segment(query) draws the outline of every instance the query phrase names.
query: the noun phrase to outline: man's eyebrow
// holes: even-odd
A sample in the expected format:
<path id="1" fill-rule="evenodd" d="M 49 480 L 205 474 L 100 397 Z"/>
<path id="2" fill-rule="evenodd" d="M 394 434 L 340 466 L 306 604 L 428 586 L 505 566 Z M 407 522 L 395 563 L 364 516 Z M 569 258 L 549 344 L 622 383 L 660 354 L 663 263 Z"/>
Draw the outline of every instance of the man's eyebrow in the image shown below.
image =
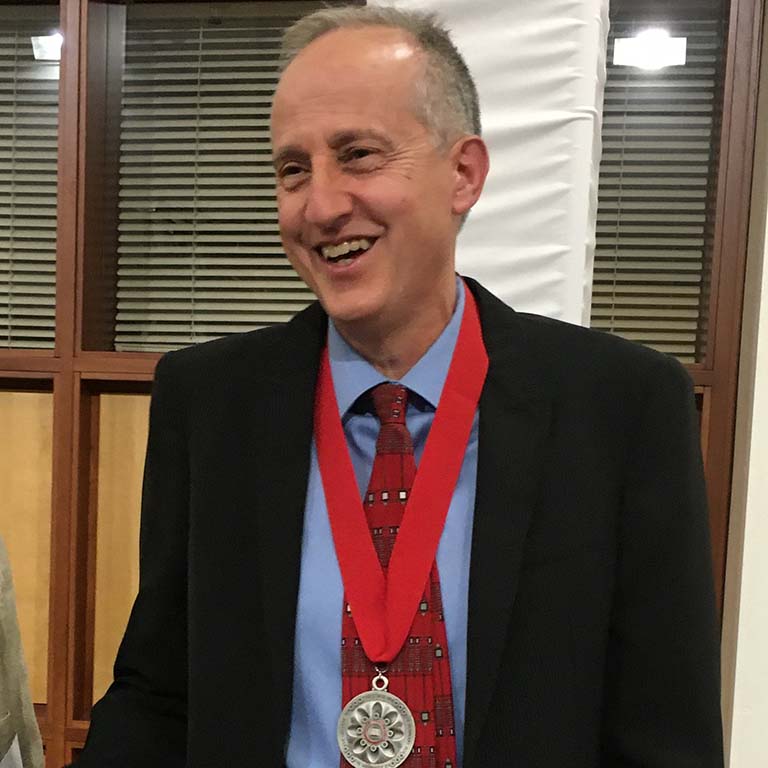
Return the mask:
<path id="1" fill-rule="evenodd" d="M 351 129 L 337 132 L 331 136 L 328 145 L 331 149 L 337 150 L 344 146 L 362 139 L 372 139 L 382 144 L 389 149 L 393 147 L 391 140 L 384 134 L 374 129 Z"/>

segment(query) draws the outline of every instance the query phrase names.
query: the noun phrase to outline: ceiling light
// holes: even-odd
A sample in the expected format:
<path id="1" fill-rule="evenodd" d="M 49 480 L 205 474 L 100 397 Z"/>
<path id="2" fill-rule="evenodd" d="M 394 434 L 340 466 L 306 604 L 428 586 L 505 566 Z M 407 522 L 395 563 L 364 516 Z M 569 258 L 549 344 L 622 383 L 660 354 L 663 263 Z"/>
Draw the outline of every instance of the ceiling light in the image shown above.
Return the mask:
<path id="1" fill-rule="evenodd" d="M 683 37 L 671 37 L 668 31 L 663 29 L 654 28 L 642 31 L 632 38 L 616 38 L 614 44 L 614 51 L 613 64 L 620 66 L 631 66 L 649 70 L 657 70 L 670 66 L 678 66 L 686 64 L 686 49 L 687 39 Z"/>
<path id="2" fill-rule="evenodd" d="M 60 61 L 61 57 L 61 51 L 63 40 L 63 36 L 58 31 L 50 35 L 40 36 L 32 36 L 31 38 L 35 60 L 54 61 Z"/>

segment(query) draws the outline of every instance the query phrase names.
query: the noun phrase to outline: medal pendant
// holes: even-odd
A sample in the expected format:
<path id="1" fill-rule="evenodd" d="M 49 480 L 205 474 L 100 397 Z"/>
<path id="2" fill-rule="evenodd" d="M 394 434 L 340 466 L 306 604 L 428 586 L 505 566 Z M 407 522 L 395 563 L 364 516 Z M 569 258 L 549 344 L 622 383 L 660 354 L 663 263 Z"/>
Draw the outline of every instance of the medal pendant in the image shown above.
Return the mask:
<path id="1" fill-rule="evenodd" d="M 337 740 L 342 755 L 347 762 L 356 768 L 398 768 L 411 754 L 415 740 L 415 721 L 405 702 L 387 691 L 388 679 L 379 671 L 372 683 L 372 689 L 353 698 L 342 710 L 337 727 Z"/>

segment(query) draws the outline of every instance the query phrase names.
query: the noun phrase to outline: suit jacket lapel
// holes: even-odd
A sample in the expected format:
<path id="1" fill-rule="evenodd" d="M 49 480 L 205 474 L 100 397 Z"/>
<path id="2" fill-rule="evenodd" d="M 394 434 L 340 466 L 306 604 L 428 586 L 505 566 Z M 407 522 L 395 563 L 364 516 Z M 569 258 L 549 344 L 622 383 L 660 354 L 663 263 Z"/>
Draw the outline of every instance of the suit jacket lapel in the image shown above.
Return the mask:
<path id="1" fill-rule="evenodd" d="M 472 281 L 467 281 L 477 298 L 490 365 L 479 406 L 480 415 L 478 468 L 469 591 L 467 697 L 465 732 L 464 766 L 473 766 L 473 757 L 491 701 L 506 641 L 510 616 L 515 597 L 525 538 L 543 464 L 545 443 L 551 415 L 551 405 L 533 358 L 534 352 L 526 349 L 514 312 Z"/>
<path id="2" fill-rule="evenodd" d="M 254 361 L 264 374 L 261 385 L 267 393 L 261 403 L 260 438 L 256 460 L 261 466 L 260 476 L 273 479 L 258 488 L 258 507 L 263 510 L 258 520 L 259 573 L 262 599 L 266 618 L 265 630 L 269 639 L 269 653 L 272 658 L 273 708 L 277 716 L 276 726 L 287 734 L 289 728 L 293 669 L 294 638 L 305 502 L 310 462 L 315 387 L 319 357 L 326 333 L 325 316 L 318 305 L 313 305 L 290 322 L 273 359 Z"/>

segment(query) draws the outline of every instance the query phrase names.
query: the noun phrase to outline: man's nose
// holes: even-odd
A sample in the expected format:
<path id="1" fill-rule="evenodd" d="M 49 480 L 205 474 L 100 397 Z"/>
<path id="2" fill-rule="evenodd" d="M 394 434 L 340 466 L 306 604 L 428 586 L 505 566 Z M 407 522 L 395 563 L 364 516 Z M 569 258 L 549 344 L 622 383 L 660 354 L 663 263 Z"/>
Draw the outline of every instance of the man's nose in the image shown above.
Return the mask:
<path id="1" fill-rule="evenodd" d="M 336 170 L 325 167 L 314 168 L 308 187 L 308 191 L 304 213 L 305 220 L 309 223 L 325 229 L 333 229 L 343 224 L 346 218 L 351 215 L 353 208 L 352 196 L 346 187 L 343 174 Z"/>

